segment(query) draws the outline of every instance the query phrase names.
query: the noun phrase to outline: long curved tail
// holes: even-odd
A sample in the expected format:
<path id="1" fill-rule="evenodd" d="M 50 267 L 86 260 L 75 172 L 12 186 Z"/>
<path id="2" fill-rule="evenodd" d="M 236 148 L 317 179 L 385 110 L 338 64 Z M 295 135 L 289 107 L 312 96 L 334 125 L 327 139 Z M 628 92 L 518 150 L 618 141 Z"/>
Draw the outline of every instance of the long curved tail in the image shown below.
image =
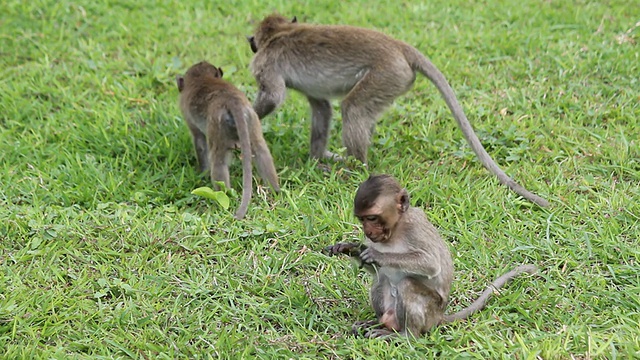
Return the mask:
<path id="1" fill-rule="evenodd" d="M 437 88 L 443 97 L 469 144 L 478 157 L 481 163 L 490 171 L 496 175 L 500 182 L 528 200 L 542 207 L 549 207 L 549 202 L 543 198 L 529 191 L 507 175 L 495 162 L 487 152 L 476 135 L 459 102 L 453 90 L 441 72 L 421 53 L 416 49 L 407 45 L 405 51 L 405 56 L 413 68 L 421 73 L 429 79 Z"/>
<path id="2" fill-rule="evenodd" d="M 239 220 L 244 218 L 248 209 L 248 206 L 252 196 L 252 157 L 251 144 L 247 118 L 248 114 L 246 114 L 242 106 L 236 104 L 232 104 L 229 109 L 235 121 L 242 155 L 243 179 L 243 184 L 241 205 L 240 205 L 235 214 L 235 218 Z"/>
<path id="3" fill-rule="evenodd" d="M 515 277 L 523 273 L 533 274 L 537 271 L 537 267 L 528 263 L 527 265 L 521 265 L 496 279 L 492 284 L 485 289 L 478 299 L 465 309 L 450 315 L 445 315 L 442 322 L 445 323 L 465 319 L 475 312 L 480 310 L 485 307 L 487 300 L 490 298 L 494 291 L 499 289 Z"/>

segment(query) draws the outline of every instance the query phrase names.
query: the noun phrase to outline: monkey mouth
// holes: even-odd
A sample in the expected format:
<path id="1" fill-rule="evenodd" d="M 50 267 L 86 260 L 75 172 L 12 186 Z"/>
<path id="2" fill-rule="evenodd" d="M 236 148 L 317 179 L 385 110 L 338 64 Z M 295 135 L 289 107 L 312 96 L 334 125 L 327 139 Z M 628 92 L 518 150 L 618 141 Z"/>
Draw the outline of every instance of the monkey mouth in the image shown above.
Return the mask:
<path id="1" fill-rule="evenodd" d="M 381 234 L 377 236 L 376 240 L 373 242 L 386 242 L 390 237 L 390 230 L 385 228 Z"/>
<path id="2" fill-rule="evenodd" d="M 389 236 L 387 235 L 389 234 L 382 234 L 374 236 L 367 236 L 372 242 L 376 243 L 383 242 L 387 241 Z"/>

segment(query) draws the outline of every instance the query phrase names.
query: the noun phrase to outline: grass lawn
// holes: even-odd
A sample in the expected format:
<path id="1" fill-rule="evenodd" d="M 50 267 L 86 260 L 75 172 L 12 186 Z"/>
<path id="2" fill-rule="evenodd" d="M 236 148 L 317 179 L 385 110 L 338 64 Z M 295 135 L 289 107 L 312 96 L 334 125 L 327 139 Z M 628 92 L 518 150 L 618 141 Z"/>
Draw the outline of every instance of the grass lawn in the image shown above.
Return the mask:
<path id="1" fill-rule="evenodd" d="M 177 1 L 123 0 L 108 2 L 30 1 L 4 0 L 0 6 L 0 352 L 6 358 L 267 358 L 381 358 L 628 359 L 640 356 L 640 0 L 405 1 Z M 241 167 L 237 159 L 232 167 L 231 207 L 227 210 L 190 192 L 211 182 L 195 170 L 195 156 L 187 129 L 179 113 L 174 76 L 203 58 L 223 68 L 226 77 L 253 99 L 257 88 L 248 68 L 252 55 L 244 36 L 250 34 L 257 21 L 274 10 L 303 22 L 355 25 L 377 29 L 417 46 L 445 73 L 488 152 L 515 180 L 553 203 L 542 210 L 511 192 L 477 162 L 435 87 L 423 77 L 382 116 L 370 152 L 370 170 L 337 163 L 329 174 L 308 159 L 309 111 L 305 98 L 291 91 L 285 105 L 262 122 L 284 190 L 275 195 L 261 181 L 244 221 L 232 219 L 240 195 Z M 413 204 L 424 209 L 450 246 L 456 271 L 449 312 L 467 307 L 492 279 L 521 263 L 535 263 L 540 274 L 517 278 L 468 321 L 441 326 L 417 340 L 380 341 L 349 336 L 353 321 L 374 318 L 367 299 L 369 279 L 342 257 L 329 258 L 319 252 L 324 246 L 363 237 L 352 214 L 352 196 L 369 172 L 394 174 L 410 192 Z M 337 110 L 329 149 L 339 152 L 341 120 Z"/>

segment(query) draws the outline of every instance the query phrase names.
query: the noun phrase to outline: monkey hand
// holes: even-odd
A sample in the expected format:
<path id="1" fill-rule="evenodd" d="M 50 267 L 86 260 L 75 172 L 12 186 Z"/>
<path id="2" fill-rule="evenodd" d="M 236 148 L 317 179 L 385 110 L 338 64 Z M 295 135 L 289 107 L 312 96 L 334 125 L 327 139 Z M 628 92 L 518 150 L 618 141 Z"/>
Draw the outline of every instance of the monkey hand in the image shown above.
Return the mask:
<path id="1" fill-rule="evenodd" d="M 362 248 L 366 248 L 363 245 L 355 243 L 337 243 L 337 244 L 324 248 L 324 253 L 330 256 L 340 254 L 344 254 L 355 257 L 360 254 Z"/>
<path id="2" fill-rule="evenodd" d="M 373 265 L 379 265 L 379 260 L 381 256 L 381 253 L 374 249 L 371 248 L 367 248 L 360 252 L 359 257 L 362 263 L 362 264 Z"/>

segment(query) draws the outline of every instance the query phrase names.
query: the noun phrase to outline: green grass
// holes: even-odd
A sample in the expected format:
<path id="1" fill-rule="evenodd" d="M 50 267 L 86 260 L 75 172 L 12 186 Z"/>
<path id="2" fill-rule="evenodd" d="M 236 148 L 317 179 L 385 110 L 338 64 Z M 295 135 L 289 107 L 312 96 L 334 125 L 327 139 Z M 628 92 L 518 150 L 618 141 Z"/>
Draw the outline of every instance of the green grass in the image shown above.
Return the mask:
<path id="1" fill-rule="evenodd" d="M 640 125 L 640 25 L 639 0 L 583 1 L 351 1 L 267 2 L 234 0 L 196 2 L 125 0 L 111 2 L 25 1 L 7 0 L 0 7 L 0 351 L 7 358 L 385 358 L 626 359 L 640 356 Z M 232 220 L 239 194 L 235 193 L 228 211 L 189 192 L 210 182 L 197 172 L 190 137 L 178 111 L 174 75 L 203 58 L 223 68 L 226 77 L 253 98 L 257 89 L 248 69 L 252 54 L 243 36 L 251 33 L 256 22 L 274 9 L 305 22 L 357 25 L 377 29 L 410 43 L 428 55 L 447 76 L 488 151 L 515 179 L 553 203 L 550 209 L 540 209 L 508 191 L 478 163 L 435 88 L 424 77 L 381 118 L 370 154 L 370 172 L 393 174 L 409 189 L 414 205 L 422 207 L 450 245 L 456 269 L 450 312 L 468 305 L 492 279 L 519 263 L 534 263 L 541 268 L 539 275 L 519 277 L 468 321 L 442 326 L 414 342 L 369 340 L 348 335 L 352 322 L 373 317 L 367 294 L 368 279 L 342 258 L 326 258 L 319 250 L 337 241 L 361 237 L 350 205 L 357 186 L 369 173 L 335 164 L 332 174 L 321 171 L 308 159 L 309 113 L 303 97 L 290 91 L 286 105 L 262 122 L 283 186 L 279 195 L 260 187 L 243 222 Z M 336 119 L 330 149 L 339 150 L 340 119 Z M 242 177 L 238 160 L 232 168 L 233 184 L 238 191 Z"/>

